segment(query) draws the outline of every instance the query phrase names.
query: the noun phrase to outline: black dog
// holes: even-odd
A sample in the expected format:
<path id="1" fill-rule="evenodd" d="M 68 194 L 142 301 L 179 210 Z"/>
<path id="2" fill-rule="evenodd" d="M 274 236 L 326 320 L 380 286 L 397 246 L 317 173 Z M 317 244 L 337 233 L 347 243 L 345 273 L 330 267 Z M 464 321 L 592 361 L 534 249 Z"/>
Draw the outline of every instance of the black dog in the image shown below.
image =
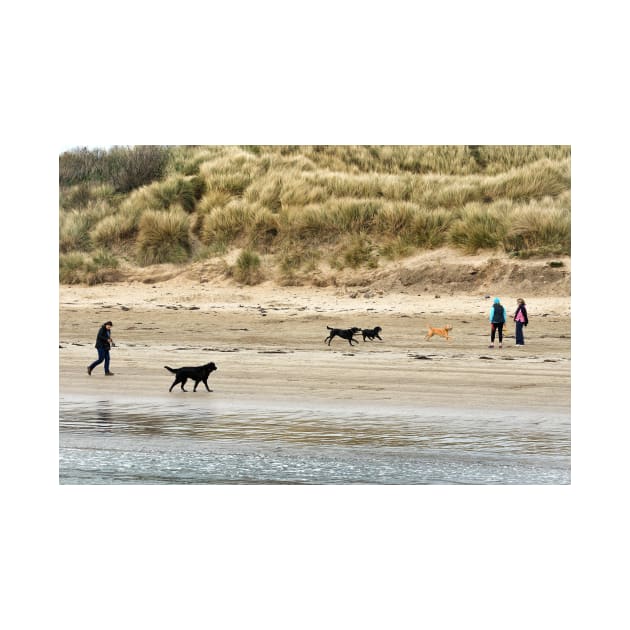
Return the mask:
<path id="1" fill-rule="evenodd" d="M 342 329 L 332 328 L 327 325 L 327 329 L 331 331 L 329 335 L 325 338 L 324 342 L 328 341 L 329 347 L 332 340 L 335 336 L 338 336 L 349 341 L 349 343 L 351 346 L 353 341 L 358 344 L 358 342 L 353 339 L 353 335 L 357 334 L 361 332 L 360 328 L 353 327 L 349 329 Z"/>
<path id="2" fill-rule="evenodd" d="M 382 339 L 379 334 L 382 330 L 381 326 L 377 326 L 372 329 L 362 329 L 362 334 L 364 343 L 366 341 L 366 337 L 372 341 L 376 338 L 382 341 Z"/>
<path id="3" fill-rule="evenodd" d="M 183 367 L 174 369 L 168 366 L 164 366 L 167 370 L 176 375 L 175 380 L 169 389 L 169 393 L 177 383 L 181 383 L 181 388 L 184 392 L 189 391 L 184 389 L 184 384 L 190 379 L 196 381 L 192 392 L 195 392 L 200 381 L 203 382 L 208 392 L 213 391 L 209 389 L 207 381 L 210 373 L 218 369 L 215 363 L 211 362 L 205 365 L 196 367 Z"/>

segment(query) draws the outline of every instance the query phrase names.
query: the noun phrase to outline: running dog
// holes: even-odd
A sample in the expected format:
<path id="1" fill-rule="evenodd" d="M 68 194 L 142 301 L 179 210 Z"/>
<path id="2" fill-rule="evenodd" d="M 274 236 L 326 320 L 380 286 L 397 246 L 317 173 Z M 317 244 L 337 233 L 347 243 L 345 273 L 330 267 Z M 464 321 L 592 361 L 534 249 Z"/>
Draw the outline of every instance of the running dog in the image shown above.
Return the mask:
<path id="1" fill-rule="evenodd" d="M 324 341 L 325 343 L 327 340 L 329 347 L 332 340 L 335 336 L 338 336 L 349 341 L 349 343 L 352 347 L 353 340 L 358 346 L 358 341 L 354 340 L 352 336 L 362 332 L 360 328 L 353 327 L 349 329 L 342 329 L 332 328 L 327 325 L 327 329 L 331 331 Z"/>
<path id="2" fill-rule="evenodd" d="M 427 335 L 423 338 L 426 340 L 430 339 L 434 335 L 440 336 L 444 338 L 448 341 L 454 338 L 450 337 L 448 332 L 452 330 L 452 326 L 447 325 L 443 328 L 428 327 L 428 331 Z"/>
<path id="3" fill-rule="evenodd" d="M 372 341 L 376 338 L 382 341 L 382 339 L 379 334 L 382 330 L 381 326 L 377 326 L 372 329 L 362 329 L 363 342 L 365 342 L 367 337 Z"/>
<path id="4" fill-rule="evenodd" d="M 175 380 L 169 389 L 169 393 L 177 383 L 180 383 L 182 391 L 187 392 L 184 387 L 184 384 L 190 379 L 196 381 L 192 392 L 195 392 L 200 381 L 203 382 L 208 392 L 212 391 L 208 386 L 208 378 L 211 373 L 218 369 L 214 362 L 211 362 L 205 365 L 196 367 L 189 367 L 173 368 L 166 366 L 163 367 L 175 375 Z"/>

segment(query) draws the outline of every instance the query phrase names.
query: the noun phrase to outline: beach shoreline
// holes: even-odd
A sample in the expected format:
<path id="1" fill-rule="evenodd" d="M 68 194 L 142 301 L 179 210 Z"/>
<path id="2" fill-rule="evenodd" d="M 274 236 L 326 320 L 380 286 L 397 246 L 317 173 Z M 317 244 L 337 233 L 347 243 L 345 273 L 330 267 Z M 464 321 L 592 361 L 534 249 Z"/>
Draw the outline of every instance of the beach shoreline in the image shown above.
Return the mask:
<path id="1" fill-rule="evenodd" d="M 509 317 L 518 296 L 500 296 L 508 313 L 507 333 L 503 349 L 488 349 L 490 296 L 482 295 L 399 292 L 382 293 L 353 287 L 278 287 L 269 283 L 249 288 L 228 283 L 203 284 L 176 278 L 158 283 L 129 282 L 89 286 L 59 286 L 59 375 L 60 395 L 150 396 L 204 400 L 294 405 L 337 404 L 361 409 L 372 406 L 404 408 L 435 407 L 470 409 L 532 409 L 565 415 L 570 413 L 570 298 L 566 296 L 543 296 L 527 299 L 530 324 L 525 330 L 526 346 L 515 347 L 513 325 Z M 210 376 L 211 394 L 200 384 L 198 391 L 168 390 L 174 378 L 163 366 L 199 365 L 213 360 L 219 369 Z M 116 347 L 111 350 L 112 378 L 103 378 L 102 364 L 88 377 L 85 367 L 97 357 L 94 342 L 99 325 L 111 319 Z M 330 346 L 324 343 L 328 326 L 369 328 L 381 325 L 383 341 L 365 341 L 359 336 L 357 345 L 335 337 Z M 440 326 L 452 324 L 452 342 L 439 338 L 424 340 L 427 326 Z"/>

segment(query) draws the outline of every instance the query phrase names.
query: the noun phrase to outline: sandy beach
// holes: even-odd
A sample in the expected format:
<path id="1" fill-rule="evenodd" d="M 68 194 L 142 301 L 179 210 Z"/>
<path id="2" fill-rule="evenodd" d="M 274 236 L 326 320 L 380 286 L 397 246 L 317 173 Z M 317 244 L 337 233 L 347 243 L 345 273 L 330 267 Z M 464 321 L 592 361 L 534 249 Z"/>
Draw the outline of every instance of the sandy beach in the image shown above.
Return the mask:
<path id="1" fill-rule="evenodd" d="M 178 397 L 210 397 L 218 401 L 266 402 L 307 405 L 312 402 L 348 405 L 359 408 L 370 406 L 532 409 L 568 413 L 570 406 L 570 297 L 549 295 L 527 298 L 530 324 L 525 330 L 526 346 L 515 347 L 513 322 L 509 321 L 503 349 L 489 349 L 489 327 L 487 316 L 492 300 L 485 295 L 442 295 L 414 290 L 384 292 L 363 287 L 278 287 L 268 282 L 251 288 L 226 282 L 201 283 L 181 276 L 152 283 L 133 281 L 92 286 L 60 286 L 60 394 Z M 173 379 L 163 366 L 200 365 L 214 360 L 219 369 L 210 376 L 211 394 L 200 388 L 196 393 L 168 392 Z M 99 325 L 112 319 L 115 345 L 111 353 L 112 378 L 104 378 L 102 364 L 88 377 L 85 367 L 97 357 L 94 342 Z M 328 327 L 382 327 L 382 341 L 362 341 L 351 347 L 348 342 L 335 337 L 330 346 L 324 343 Z M 452 342 L 439 338 L 424 341 L 427 326 L 440 326 L 452 324 Z M 501 295 L 509 314 L 513 311 L 517 295 Z"/>

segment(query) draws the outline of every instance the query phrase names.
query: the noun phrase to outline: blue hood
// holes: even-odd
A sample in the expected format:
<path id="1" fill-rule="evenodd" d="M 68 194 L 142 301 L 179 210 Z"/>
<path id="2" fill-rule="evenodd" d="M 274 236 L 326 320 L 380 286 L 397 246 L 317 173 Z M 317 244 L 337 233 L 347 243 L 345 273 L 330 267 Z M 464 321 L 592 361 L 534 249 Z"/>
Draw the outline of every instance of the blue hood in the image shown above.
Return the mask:
<path id="1" fill-rule="evenodd" d="M 500 303 L 500 299 L 498 298 L 494 298 L 493 304 L 498 304 Z"/>

